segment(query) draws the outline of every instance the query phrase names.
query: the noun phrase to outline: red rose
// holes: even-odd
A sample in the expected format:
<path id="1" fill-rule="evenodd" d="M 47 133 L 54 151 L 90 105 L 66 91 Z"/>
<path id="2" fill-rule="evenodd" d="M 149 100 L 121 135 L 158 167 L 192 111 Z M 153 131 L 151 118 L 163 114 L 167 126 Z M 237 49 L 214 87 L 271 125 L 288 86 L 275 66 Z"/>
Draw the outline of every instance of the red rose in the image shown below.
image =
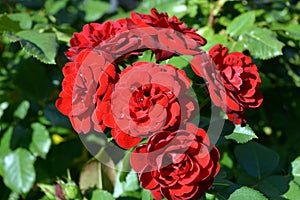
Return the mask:
<path id="1" fill-rule="evenodd" d="M 59 96 L 61 97 L 56 102 L 56 106 L 61 112 L 69 117 L 75 130 L 79 133 L 81 132 L 88 133 L 91 129 L 102 130 L 106 127 L 102 122 L 109 121 L 105 117 L 92 120 L 93 112 L 98 110 L 102 103 L 109 100 L 112 90 L 112 86 L 116 81 L 118 77 L 116 73 L 115 66 L 111 65 L 109 61 L 109 56 L 102 52 L 94 52 L 87 49 L 78 54 L 74 62 L 69 62 L 64 66 L 63 71 L 65 77 L 62 83 L 63 89 Z"/>
<path id="2" fill-rule="evenodd" d="M 208 81 L 208 87 L 213 103 L 222 108 L 227 114 L 228 118 L 236 124 L 246 125 L 245 110 L 247 109 L 260 107 L 263 100 L 261 93 L 258 91 L 261 81 L 256 64 L 252 64 L 251 58 L 239 52 L 228 53 L 228 48 L 218 44 L 210 49 L 209 54 L 212 60 L 203 54 L 197 56 L 192 60 L 191 65 L 195 73 Z"/>
<path id="3" fill-rule="evenodd" d="M 185 94 L 188 89 L 189 89 L 190 83 L 184 72 L 170 65 L 161 65 L 153 63 L 141 62 L 137 62 L 122 71 L 119 81 L 115 86 L 115 90 L 112 97 L 112 110 L 117 128 L 112 129 L 112 135 L 121 147 L 126 148 L 130 148 L 137 144 L 138 139 L 132 142 L 120 140 L 118 137 L 127 137 L 126 135 L 136 138 L 141 138 L 149 136 L 150 134 L 160 130 L 175 130 L 177 129 L 190 118 L 195 107 L 193 102 L 190 97 Z"/>
<path id="4" fill-rule="evenodd" d="M 195 51 L 195 45 L 198 49 L 198 45 L 202 46 L 206 44 L 206 40 L 201 36 L 197 34 L 195 29 L 187 28 L 175 15 L 171 18 L 168 17 L 167 13 L 159 13 L 154 7 L 151 11 L 151 15 L 145 14 L 141 14 L 134 12 L 131 13 L 131 18 L 122 19 L 118 20 L 124 30 L 128 30 L 139 29 L 144 30 L 153 37 L 154 41 L 159 44 L 162 43 L 161 46 L 163 48 L 150 48 L 155 52 L 157 61 L 160 61 L 168 59 L 175 55 L 178 45 L 180 46 L 180 49 L 187 48 L 192 45 Z M 166 34 L 166 32 L 159 38 L 158 32 L 162 32 L 163 29 L 169 29 L 175 32 L 171 34 Z M 175 41 L 179 44 L 175 45 L 174 41 Z M 168 47 L 172 47 L 168 52 Z M 182 43 L 184 43 L 184 47 L 183 47 Z M 178 36 L 181 34 L 180 38 Z"/>
<path id="5" fill-rule="evenodd" d="M 158 13 L 157 9 L 152 7 L 151 11 L 151 15 L 143 14 L 132 12 L 131 15 L 132 22 L 139 28 L 151 27 L 155 27 L 172 29 L 185 35 L 195 40 L 199 45 L 203 46 L 206 44 L 206 40 L 203 37 L 196 33 L 196 29 L 188 28 L 187 29 L 186 25 L 175 16 L 171 17 L 170 19 L 167 13 Z M 132 27 L 134 27 L 132 23 L 127 23 L 129 24 L 128 29 L 132 29 Z"/>
<path id="6" fill-rule="evenodd" d="M 195 55 L 199 53 L 199 46 L 197 42 L 181 33 L 171 29 L 157 29 L 157 43 L 160 44 L 160 47 L 153 50 L 156 56 L 156 60 L 159 61 L 165 60 L 170 58 L 175 55 Z"/>
<path id="7" fill-rule="evenodd" d="M 162 131 L 156 133 L 150 136 L 147 144 L 141 145 L 134 150 L 130 159 L 133 169 L 138 173 L 139 177 L 140 183 L 145 189 L 149 189 L 152 193 L 155 199 L 162 199 L 163 196 L 171 200 L 187 200 L 198 199 L 212 186 L 214 177 L 215 177 L 219 170 L 219 162 L 220 156 L 216 147 L 211 147 L 207 133 L 202 129 L 198 128 L 192 124 L 188 124 L 184 130 L 178 130 L 174 132 Z"/>
<path id="8" fill-rule="evenodd" d="M 70 48 L 65 54 L 69 59 L 73 61 L 78 56 L 79 52 L 85 49 L 91 49 L 97 46 L 102 42 L 113 36 L 120 30 L 121 26 L 119 23 L 111 20 L 108 20 L 102 24 L 94 23 L 87 24 L 83 26 L 83 28 L 82 32 L 78 33 L 74 33 L 73 36 L 70 41 Z"/>

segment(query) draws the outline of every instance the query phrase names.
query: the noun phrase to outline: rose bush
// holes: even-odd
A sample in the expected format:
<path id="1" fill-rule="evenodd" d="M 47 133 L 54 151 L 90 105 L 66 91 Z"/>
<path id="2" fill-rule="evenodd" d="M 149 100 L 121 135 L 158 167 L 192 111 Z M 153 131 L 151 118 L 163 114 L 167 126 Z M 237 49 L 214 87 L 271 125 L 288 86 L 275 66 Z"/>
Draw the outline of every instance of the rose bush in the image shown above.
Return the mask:
<path id="1" fill-rule="evenodd" d="M 172 200 L 178 200 L 199 199 L 212 185 L 214 177 L 219 172 L 219 163 L 218 163 L 220 156 L 218 150 L 210 144 L 208 136 L 206 132 L 192 124 L 187 124 L 185 129 L 173 132 L 167 131 L 160 131 L 150 136 L 148 142 L 137 147 L 133 152 L 131 156 L 131 164 L 134 170 L 138 172 L 141 185 L 145 188 L 150 190 L 155 198 L 156 199 L 162 199 L 162 197 Z"/>
<path id="2" fill-rule="evenodd" d="M 252 63 L 250 57 L 238 52 L 228 54 L 228 49 L 219 44 L 209 50 L 208 55 L 198 47 L 206 44 L 206 40 L 193 29 L 188 28 L 175 17 L 169 18 L 166 13 L 158 13 L 156 9 L 152 9 L 150 15 L 132 13 L 130 18 L 120 19 L 116 21 L 108 21 L 102 24 L 93 23 L 85 25 L 82 32 L 74 34 L 71 40 L 71 47 L 66 54 L 72 61 L 66 64 L 63 70 L 64 74 L 63 89 L 56 104 L 59 110 L 69 117 L 75 130 L 79 133 L 87 133 L 92 130 L 103 132 L 112 137 L 118 146 L 127 149 L 135 147 L 130 159 L 132 167 L 139 175 L 140 183 L 145 189 L 149 189 L 156 199 L 165 198 L 175 200 L 183 199 L 190 200 L 199 198 L 212 186 L 214 178 L 218 172 L 220 155 L 216 147 L 211 144 L 207 132 L 191 123 L 199 113 L 197 101 L 192 98 L 188 93 L 191 87 L 191 81 L 184 71 L 169 64 L 158 64 L 162 61 L 178 55 L 193 55 L 191 66 L 195 73 L 207 81 L 210 95 L 213 102 L 227 113 L 229 119 L 237 124 L 246 125 L 245 110 L 258 107 L 262 102 L 262 97 L 258 90 L 261 81 L 258 74 L 256 65 Z M 150 62 L 131 62 L 130 56 L 142 56 L 145 50 L 151 50 L 155 55 L 156 63 Z M 136 147 L 142 141 L 147 142 Z"/>
<path id="3" fill-rule="evenodd" d="M 219 106 L 226 112 L 228 119 L 232 121 L 236 124 L 240 124 L 245 125 L 246 123 L 245 109 L 256 108 L 260 106 L 263 100 L 261 93 L 259 92 L 259 88 L 261 81 L 257 67 L 252 61 L 250 57 L 240 52 L 236 52 L 228 53 L 228 48 L 218 44 L 209 50 L 210 59 L 204 54 L 193 57 L 195 58 L 191 61 L 191 65 L 195 73 L 208 81 L 208 87 L 211 98 L 215 105 Z"/>

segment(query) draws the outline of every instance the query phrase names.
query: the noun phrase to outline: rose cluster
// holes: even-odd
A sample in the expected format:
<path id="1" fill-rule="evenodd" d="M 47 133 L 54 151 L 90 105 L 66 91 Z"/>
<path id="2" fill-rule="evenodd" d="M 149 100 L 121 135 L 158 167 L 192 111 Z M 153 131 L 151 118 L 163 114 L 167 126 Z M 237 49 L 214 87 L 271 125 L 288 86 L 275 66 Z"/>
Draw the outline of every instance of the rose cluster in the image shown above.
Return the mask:
<path id="1" fill-rule="evenodd" d="M 156 199 L 198 199 L 211 187 L 214 179 L 219 170 L 219 162 L 220 156 L 216 147 L 210 143 L 209 137 L 205 130 L 197 127 L 193 122 L 195 116 L 199 114 L 197 101 L 188 94 L 192 83 L 183 70 L 169 64 L 160 63 L 177 55 L 189 55 L 194 56 L 190 64 L 195 74 L 206 80 L 208 90 L 213 103 L 223 109 L 231 121 L 236 124 L 246 125 L 245 110 L 259 107 L 262 102 L 262 97 L 258 90 L 261 81 L 256 66 L 248 56 L 238 52 L 228 53 L 228 48 L 216 44 L 207 54 L 200 47 L 206 44 L 206 40 L 193 29 L 189 28 L 175 16 L 170 18 L 166 13 L 159 13 L 156 9 L 152 9 L 150 14 L 131 13 L 131 17 L 114 21 L 110 20 L 102 24 L 94 23 L 84 25 L 82 32 L 74 33 L 70 43 L 70 48 L 65 54 L 71 60 L 63 68 L 64 78 L 62 84 L 63 88 L 56 103 L 58 110 L 68 117 L 77 133 L 87 133 L 94 131 L 110 134 L 118 146 L 125 149 L 134 148 L 130 158 L 133 169 L 138 173 L 140 182 L 143 187 L 150 190 Z M 156 63 L 144 61 L 135 62 L 128 64 L 132 57 L 141 56 L 147 49 L 155 55 Z"/>

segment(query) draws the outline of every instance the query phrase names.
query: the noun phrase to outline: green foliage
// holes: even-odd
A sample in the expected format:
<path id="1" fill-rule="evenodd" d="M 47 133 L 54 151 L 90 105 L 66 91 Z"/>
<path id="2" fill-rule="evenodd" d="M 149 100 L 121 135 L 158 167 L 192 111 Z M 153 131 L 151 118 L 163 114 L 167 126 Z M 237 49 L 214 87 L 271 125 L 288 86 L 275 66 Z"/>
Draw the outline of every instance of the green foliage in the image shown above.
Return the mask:
<path id="1" fill-rule="evenodd" d="M 238 189 L 233 193 L 230 195 L 229 200 L 239 200 L 241 199 L 246 200 L 250 200 L 254 199 L 259 200 L 267 200 L 267 198 L 262 194 L 258 191 L 247 187 L 243 187 L 239 189 Z"/>
<path id="2" fill-rule="evenodd" d="M 132 171 L 129 160 L 130 152 L 118 159 L 111 159 L 112 152 L 100 151 L 97 158 L 105 159 L 109 165 L 104 165 L 87 152 L 78 136 L 74 132 L 68 118 L 62 115 L 55 107 L 55 102 L 61 89 L 62 67 L 67 61 L 64 53 L 69 47 L 69 40 L 74 32 L 79 32 L 84 24 L 92 22 L 103 22 L 109 19 L 117 19 L 130 16 L 128 8 L 119 6 L 117 14 L 108 13 L 109 1 L 99 0 L 47 0 L 27 1 L 5 1 L 0 3 L 0 115 L 0 199 L 28 199 L 57 200 L 56 185 L 61 186 L 63 195 L 68 199 L 139 199 L 148 200 L 153 199 L 150 191 L 141 188 L 139 184 L 137 174 Z M 180 18 L 189 27 L 197 28 L 199 33 L 207 39 L 207 44 L 202 48 L 207 51 L 214 45 L 220 43 L 228 47 L 230 52 L 241 51 L 252 57 L 254 63 L 258 66 L 262 81 L 261 87 L 265 102 L 261 108 L 247 113 L 248 126 L 230 126 L 226 123 L 217 145 L 221 153 L 221 170 L 214 182 L 214 186 L 206 193 L 206 199 L 297 199 L 300 195 L 300 151 L 299 146 L 300 92 L 300 23 L 300 3 L 292 0 L 282 1 L 230 1 L 220 0 L 216 1 L 204 0 L 175 1 L 163 0 L 142 0 L 134 11 L 148 13 L 152 7 Z M 194 87 L 201 107 L 201 124 L 204 128 L 209 123 L 210 109 L 205 98 L 207 93 L 202 86 L 198 85 Z M 193 81 L 199 81 L 189 67 L 190 56 L 177 56 L 166 62 L 184 70 Z M 154 56 L 149 50 L 135 60 L 155 61 Z M 101 141 L 96 136 L 88 138 L 90 142 L 94 141 L 97 151 L 103 147 Z M 66 173 L 69 169 L 73 178 Z"/>
<path id="3" fill-rule="evenodd" d="M 234 129 L 232 134 L 225 136 L 226 139 L 232 139 L 236 141 L 238 143 L 245 143 L 257 137 L 254 132 L 250 127 L 249 125 L 245 126 L 246 127 L 242 127 L 239 125 L 235 125 L 235 129 Z"/>
<path id="4" fill-rule="evenodd" d="M 266 147 L 255 142 L 249 142 L 249 143 L 242 145 L 236 147 L 234 151 L 238 162 L 249 175 L 259 178 L 259 179 L 268 175 L 272 173 L 279 163 L 279 157 L 277 153 L 267 148 Z"/>

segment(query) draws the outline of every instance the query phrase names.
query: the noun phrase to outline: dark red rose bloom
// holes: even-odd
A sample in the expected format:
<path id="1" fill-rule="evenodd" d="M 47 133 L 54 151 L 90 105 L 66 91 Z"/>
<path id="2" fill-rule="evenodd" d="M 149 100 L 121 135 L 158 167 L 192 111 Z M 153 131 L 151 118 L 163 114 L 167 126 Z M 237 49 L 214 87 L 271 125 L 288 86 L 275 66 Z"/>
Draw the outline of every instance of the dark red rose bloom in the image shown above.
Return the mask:
<path id="1" fill-rule="evenodd" d="M 160 13 L 154 8 L 153 8 L 150 15 L 146 14 L 140 14 L 135 12 L 131 12 L 131 18 L 122 19 L 118 20 L 124 30 L 129 30 L 136 29 L 145 30 L 146 34 L 152 35 L 153 39 L 158 43 L 164 43 L 160 46 L 164 48 L 151 48 L 155 53 L 157 62 L 168 59 L 175 55 L 179 45 L 181 49 L 193 46 L 193 50 L 197 50 L 199 45 L 202 46 L 206 44 L 206 41 L 203 37 L 196 33 L 196 29 L 189 28 L 175 16 L 171 18 L 165 13 Z M 167 35 L 166 32 L 161 31 L 163 29 L 169 29 L 175 32 Z M 175 40 L 179 44 L 176 46 Z M 165 49 L 170 47 L 169 51 Z M 161 32 L 159 36 L 158 32 Z M 184 43 L 184 45 L 181 44 Z"/>
<path id="2" fill-rule="evenodd" d="M 146 137 L 159 130 L 176 130 L 192 116 L 192 112 L 195 108 L 194 103 L 186 93 L 189 88 L 190 83 L 183 70 L 179 70 L 171 65 L 161 65 L 149 62 L 137 62 L 122 71 L 119 81 L 115 86 L 114 93 L 112 97 L 112 110 L 114 117 L 116 126 L 112 131 L 112 135 L 120 146 L 124 148 L 130 148 L 134 146 L 144 137 Z M 136 138 L 132 142 L 119 139 L 119 137 L 125 138 L 129 136 Z"/>
<path id="3" fill-rule="evenodd" d="M 95 52 L 87 49 L 79 53 L 74 62 L 70 62 L 65 65 L 63 69 L 64 79 L 62 83 L 63 89 L 59 96 L 61 97 L 56 102 L 56 106 L 61 112 L 69 117 L 75 130 L 79 133 L 82 132 L 87 133 L 92 129 L 99 130 L 99 131 L 104 129 L 106 125 L 105 121 L 110 121 L 110 119 L 106 119 L 104 115 L 103 118 L 92 119 L 93 112 L 99 112 L 98 109 L 100 109 L 105 102 L 109 100 L 112 90 L 112 86 L 118 78 L 115 67 L 107 61 L 110 60 L 108 55 L 102 52 Z"/>
<path id="4" fill-rule="evenodd" d="M 73 61 L 78 56 L 79 52 L 85 49 L 90 49 L 94 48 L 100 44 L 104 41 L 113 36 L 120 30 L 121 26 L 118 22 L 110 20 L 108 20 L 102 24 L 94 23 L 87 24 L 83 26 L 83 28 L 82 32 L 76 33 L 73 34 L 73 36 L 70 41 L 70 48 L 65 54 L 69 59 Z"/>
<path id="5" fill-rule="evenodd" d="M 150 15 L 144 14 L 140 14 L 135 12 L 131 12 L 131 21 L 127 19 L 127 29 L 138 28 L 155 27 L 172 29 L 185 35 L 195 40 L 199 45 L 203 46 L 206 44 L 206 40 L 203 37 L 196 33 L 196 29 L 188 28 L 187 29 L 186 25 L 175 16 L 174 16 L 170 18 L 169 17 L 167 13 L 158 13 L 157 9 L 152 7 Z"/>
<path id="6" fill-rule="evenodd" d="M 197 56 L 191 61 L 191 65 L 195 73 L 208 81 L 208 87 L 212 100 L 216 106 L 220 107 L 227 113 L 228 119 L 232 121 L 236 124 L 246 125 L 245 110 L 247 109 L 259 107 L 263 100 L 261 93 L 259 92 L 259 88 L 261 81 L 258 71 L 257 66 L 253 64 L 251 58 L 239 52 L 228 53 L 228 48 L 218 44 L 210 49 L 209 54 L 212 60 L 203 54 Z"/>
<path id="7" fill-rule="evenodd" d="M 164 197 L 171 200 L 191 200 L 198 199 L 212 186 L 214 178 L 218 172 L 220 167 L 218 162 L 220 158 L 217 148 L 211 146 L 207 133 L 202 129 L 198 128 L 194 125 L 188 123 L 185 129 L 173 132 L 167 131 L 160 131 L 150 136 L 148 142 L 137 147 L 133 152 L 130 159 L 132 168 L 138 173 L 139 177 L 140 183 L 145 189 L 149 189 L 152 193 L 155 199 L 161 199 Z"/>

